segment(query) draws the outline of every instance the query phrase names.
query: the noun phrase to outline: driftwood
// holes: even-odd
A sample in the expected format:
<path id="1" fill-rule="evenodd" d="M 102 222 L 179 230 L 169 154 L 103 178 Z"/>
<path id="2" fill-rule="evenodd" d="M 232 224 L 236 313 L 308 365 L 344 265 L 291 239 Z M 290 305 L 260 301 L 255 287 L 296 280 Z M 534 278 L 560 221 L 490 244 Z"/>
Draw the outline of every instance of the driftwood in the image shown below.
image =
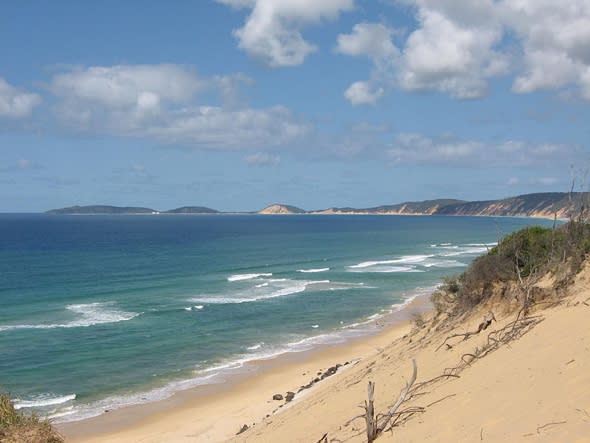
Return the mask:
<path id="1" fill-rule="evenodd" d="M 368 384 L 368 400 L 366 400 L 364 406 L 365 412 L 364 416 L 366 425 L 366 433 L 368 443 L 372 443 L 382 432 L 391 428 L 397 419 L 404 414 L 414 414 L 418 412 L 423 412 L 424 408 L 419 407 L 409 408 L 398 412 L 400 406 L 409 398 L 411 398 L 411 391 L 417 376 L 417 368 L 416 361 L 412 359 L 413 367 L 413 371 L 409 381 L 406 382 L 406 386 L 402 390 L 397 400 L 389 409 L 385 414 L 379 414 L 375 415 L 374 404 L 375 383 L 370 381 Z M 348 423 L 357 418 L 362 416 L 357 416 L 349 421 Z"/>
<path id="2" fill-rule="evenodd" d="M 368 443 L 372 443 L 377 435 L 377 427 L 374 409 L 374 396 L 375 382 L 369 381 L 368 386 L 368 399 L 365 403 L 365 415 L 366 429 L 367 439 Z"/>
<path id="3" fill-rule="evenodd" d="M 496 321 L 494 314 L 490 310 L 484 317 L 482 321 L 478 326 L 477 330 L 464 333 L 453 334 L 446 337 L 444 341 L 437 347 L 435 351 L 438 351 L 442 346 L 446 345 L 448 349 L 452 349 L 452 346 L 447 343 L 450 339 L 458 337 L 463 337 L 463 341 L 469 339 L 471 336 L 476 335 L 485 330 L 491 325 L 492 321 Z"/>

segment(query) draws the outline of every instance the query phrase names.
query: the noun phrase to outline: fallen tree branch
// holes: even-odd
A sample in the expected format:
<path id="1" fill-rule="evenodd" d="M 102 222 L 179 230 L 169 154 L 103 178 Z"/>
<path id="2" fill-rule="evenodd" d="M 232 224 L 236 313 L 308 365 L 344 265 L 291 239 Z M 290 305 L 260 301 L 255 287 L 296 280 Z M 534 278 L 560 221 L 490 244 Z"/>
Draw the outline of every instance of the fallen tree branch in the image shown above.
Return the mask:
<path id="1" fill-rule="evenodd" d="M 558 422 L 551 422 L 544 425 L 540 426 L 537 427 L 537 433 L 539 434 L 541 430 L 547 427 L 554 425 L 558 425 L 567 423 L 567 421 L 560 421 Z"/>
<path id="2" fill-rule="evenodd" d="M 478 326 L 477 330 L 464 333 L 453 334 L 446 337 L 444 341 L 435 349 L 435 352 L 439 350 L 442 346 L 447 345 L 447 349 L 452 349 L 452 346 L 447 343 L 447 341 L 453 338 L 459 337 L 463 337 L 463 341 L 467 340 L 472 336 L 478 334 L 489 327 L 493 321 L 497 321 L 494 315 L 490 310 L 484 317 L 482 322 Z"/>
<path id="3" fill-rule="evenodd" d="M 417 377 L 417 367 L 415 359 L 412 360 L 413 368 L 412 374 L 410 380 L 406 382 L 406 386 L 401 392 L 397 400 L 394 404 L 385 415 L 381 423 L 377 424 L 375 436 L 382 432 L 388 425 L 397 410 L 406 399 L 409 393 L 411 388 L 415 382 Z"/>

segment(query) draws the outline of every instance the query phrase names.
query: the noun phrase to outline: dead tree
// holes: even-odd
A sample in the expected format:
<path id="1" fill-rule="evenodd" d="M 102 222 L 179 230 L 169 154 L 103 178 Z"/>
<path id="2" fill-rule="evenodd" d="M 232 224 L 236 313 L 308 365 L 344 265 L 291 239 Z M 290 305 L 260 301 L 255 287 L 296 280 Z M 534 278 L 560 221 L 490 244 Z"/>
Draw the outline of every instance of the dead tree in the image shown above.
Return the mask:
<path id="1" fill-rule="evenodd" d="M 412 359 L 413 367 L 413 371 L 410 380 L 407 381 L 405 386 L 402 390 L 396 402 L 389 409 L 385 414 L 381 414 L 375 415 L 374 406 L 374 397 L 375 383 L 370 381 L 368 385 L 368 399 L 365 403 L 364 409 L 365 409 L 366 434 L 368 443 L 372 443 L 382 432 L 388 428 L 393 418 L 401 413 L 397 411 L 406 400 L 410 391 L 416 380 L 417 374 L 417 368 L 416 361 Z"/>

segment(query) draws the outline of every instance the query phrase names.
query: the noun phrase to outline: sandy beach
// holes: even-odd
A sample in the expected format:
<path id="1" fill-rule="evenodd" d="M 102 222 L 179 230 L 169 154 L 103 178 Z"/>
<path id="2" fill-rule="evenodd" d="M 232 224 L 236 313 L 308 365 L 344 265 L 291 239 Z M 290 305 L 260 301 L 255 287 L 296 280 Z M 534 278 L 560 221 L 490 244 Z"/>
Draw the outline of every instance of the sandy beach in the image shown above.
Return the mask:
<path id="1" fill-rule="evenodd" d="M 326 434 L 327 441 L 366 441 L 364 419 L 352 419 L 363 412 L 361 406 L 366 398 L 368 381 L 375 381 L 375 411 L 384 412 L 396 399 L 411 373 L 412 359 L 416 359 L 418 370 L 417 384 L 431 380 L 404 408 L 415 408 L 418 412 L 406 415 L 402 423 L 379 437 L 379 441 L 507 441 L 590 442 L 590 370 L 590 271 L 587 267 L 577 278 L 563 302 L 533 313 L 539 320 L 519 338 L 476 361 L 465 356 L 486 345 L 487 334 L 448 340 L 449 346 L 441 346 L 447 336 L 476 329 L 485 311 L 493 308 L 497 320 L 492 327 L 495 331 L 511 323 L 515 317 L 496 306 L 484 306 L 454 330 L 434 332 L 429 313 L 420 321 L 410 320 L 412 311 L 424 310 L 424 300 L 417 301 L 403 312 L 404 317 L 378 334 L 341 345 L 258 363 L 257 373 L 223 385 L 181 393 L 166 401 L 119 410 L 88 420 L 59 426 L 69 441 L 102 442 L 168 442 L 186 441 L 213 442 L 317 442 Z M 337 364 L 341 365 L 334 374 L 299 392 L 300 388 Z M 291 402 L 271 399 L 274 394 L 286 395 L 290 391 L 296 394 Z M 249 428 L 236 436 L 244 424 Z M 455 376 L 439 377 L 450 372 Z M 459 366 L 461 371 L 448 371 Z"/>

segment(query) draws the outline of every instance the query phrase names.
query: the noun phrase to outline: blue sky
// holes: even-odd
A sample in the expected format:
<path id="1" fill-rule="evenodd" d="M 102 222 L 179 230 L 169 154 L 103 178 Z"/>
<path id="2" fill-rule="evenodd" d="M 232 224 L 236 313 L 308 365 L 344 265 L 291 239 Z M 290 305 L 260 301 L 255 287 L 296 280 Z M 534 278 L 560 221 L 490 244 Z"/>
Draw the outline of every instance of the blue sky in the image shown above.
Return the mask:
<path id="1" fill-rule="evenodd" d="M 203 205 L 222 210 L 256 210 L 276 201 L 311 209 L 339 206 L 363 207 L 434 198 L 490 199 L 532 192 L 568 191 L 574 177 L 577 190 L 588 190 L 590 119 L 590 5 L 587 0 L 394 0 L 283 0 L 117 1 L 85 2 L 5 1 L 0 23 L 0 212 L 38 211 L 77 204 L 141 205 L 163 210 L 184 205 Z"/>

